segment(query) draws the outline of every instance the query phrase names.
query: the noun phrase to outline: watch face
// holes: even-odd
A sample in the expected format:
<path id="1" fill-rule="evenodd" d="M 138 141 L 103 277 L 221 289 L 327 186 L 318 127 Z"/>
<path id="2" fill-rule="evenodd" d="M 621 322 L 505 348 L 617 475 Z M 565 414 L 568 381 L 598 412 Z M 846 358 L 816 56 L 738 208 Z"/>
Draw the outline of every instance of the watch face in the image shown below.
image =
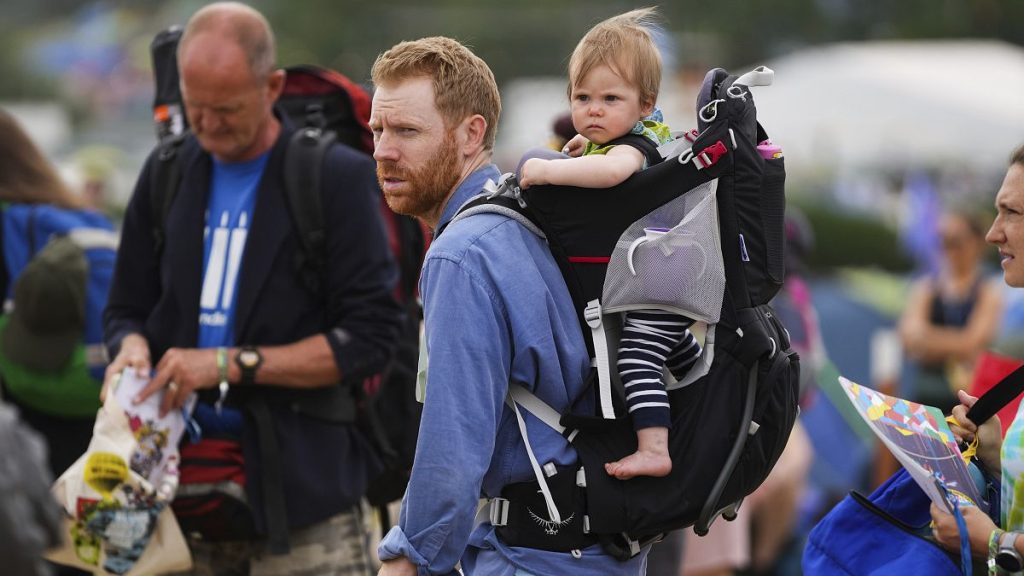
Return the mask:
<path id="1" fill-rule="evenodd" d="M 1012 573 L 1021 571 L 1024 567 L 1020 556 L 1016 552 L 1006 551 L 999 551 L 996 557 L 996 564 L 1001 570 Z"/>
<path id="2" fill-rule="evenodd" d="M 251 350 L 241 350 L 238 355 L 238 359 L 239 363 L 248 368 L 251 368 L 257 366 L 260 360 L 258 352 Z"/>

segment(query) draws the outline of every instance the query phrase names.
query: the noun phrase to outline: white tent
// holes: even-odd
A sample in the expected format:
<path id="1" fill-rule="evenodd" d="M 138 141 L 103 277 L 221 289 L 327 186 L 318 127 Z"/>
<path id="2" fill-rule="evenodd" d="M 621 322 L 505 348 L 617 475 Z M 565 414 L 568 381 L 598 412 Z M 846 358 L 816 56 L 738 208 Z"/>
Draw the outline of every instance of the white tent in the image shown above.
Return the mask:
<path id="1" fill-rule="evenodd" d="M 971 165 L 980 170 L 1004 167 L 1011 150 L 1024 142 L 1024 49 L 998 41 L 944 41 L 940 42 L 892 42 L 846 43 L 806 49 L 767 63 L 776 73 L 774 86 L 754 90 L 761 120 L 775 140 L 785 148 L 788 169 L 795 172 L 823 167 L 845 172 L 874 167 L 896 168 L 920 166 Z"/>

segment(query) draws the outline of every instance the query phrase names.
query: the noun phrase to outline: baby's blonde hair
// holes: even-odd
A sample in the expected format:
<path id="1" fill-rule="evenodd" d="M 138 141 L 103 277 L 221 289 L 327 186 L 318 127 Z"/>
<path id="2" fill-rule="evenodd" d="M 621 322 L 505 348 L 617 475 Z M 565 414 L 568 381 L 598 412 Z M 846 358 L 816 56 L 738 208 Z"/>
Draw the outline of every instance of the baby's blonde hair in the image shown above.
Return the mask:
<path id="1" fill-rule="evenodd" d="M 638 9 L 612 17 L 597 24 L 581 39 L 570 58 L 568 92 L 571 98 L 572 91 L 595 67 L 606 65 L 625 80 L 638 89 L 641 103 L 646 106 L 654 106 L 659 92 L 662 72 L 662 61 L 651 30 L 658 28 L 656 21 L 657 12 L 654 7 Z"/>

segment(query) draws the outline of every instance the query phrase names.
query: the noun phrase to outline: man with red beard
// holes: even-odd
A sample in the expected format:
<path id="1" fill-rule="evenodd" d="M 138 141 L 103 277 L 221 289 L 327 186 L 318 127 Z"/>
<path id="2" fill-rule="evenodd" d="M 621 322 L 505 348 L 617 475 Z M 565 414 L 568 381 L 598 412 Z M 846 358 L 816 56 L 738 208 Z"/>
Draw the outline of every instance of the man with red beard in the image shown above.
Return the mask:
<path id="1" fill-rule="evenodd" d="M 519 426 L 528 431 L 532 457 L 548 471 L 563 470 L 577 462 L 575 450 L 562 436 L 523 411 L 522 422 L 506 403 L 510 381 L 520 384 L 557 411 L 564 412 L 582 392 L 589 358 L 566 285 L 545 242 L 515 220 L 489 212 L 451 222 L 461 206 L 501 175 L 491 159 L 500 106 L 497 87 L 489 67 L 464 46 L 449 38 L 435 37 L 398 44 L 377 58 L 371 73 L 376 86 L 370 123 L 375 137 L 378 181 L 392 210 L 421 218 L 435 233 L 421 273 L 420 292 L 423 299 L 427 362 L 420 439 L 399 522 L 384 538 L 377 551 L 383 565 L 379 575 L 454 574 L 459 563 L 467 575 L 525 576 L 546 574 L 641 575 L 647 550 L 623 563 L 605 554 L 596 541 L 539 550 L 499 535 L 490 521 L 474 522 L 481 496 L 498 503 L 507 485 L 531 481 L 535 473 Z M 518 528 L 552 534 L 580 530 L 584 518 L 566 502 L 555 503 L 561 513 L 538 507 L 540 523 L 528 519 Z"/>
<path id="2" fill-rule="evenodd" d="M 363 154 L 339 144 L 325 152 L 320 191 L 325 231 L 317 286 L 306 283 L 298 272 L 304 256 L 284 188 L 285 155 L 295 128 L 274 105 L 283 88 L 285 72 L 277 68 L 273 34 L 265 18 L 253 8 L 233 1 L 205 5 L 188 21 L 177 51 L 184 105 L 192 131 L 177 150 L 181 179 L 164 223 L 162 247 L 155 244 L 154 174 L 160 174 L 162 148 L 149 156 L 127 209 L 112 288 L 104 315 L 105 339 L 113 359 L 106 374 L 109 383 L 127 366 L 152 377 L 138 400 L 161 392 L 163 412 L 181 408 L 195 393 L 199 398 L 191 417 L 203 432 L 192 453 L 213 454 L 222 478 L 244 476 L 244 500 L 237 509 L 208 501 L 196 526 L 185 529 L 200 574 L 367 574 L 371 569 L 359 506 L 369 479 L 380 470 L 354 420 L 354 404 L 364 379 L 386 368 L 402 314 L 391 294 L 397 277 L 380 216 L 373 162 Z M 203 466 L 182 466 L 182 485 L 195 489 L 203 481 L 188 473 Z M 224 503 L 243 484 L 224 482 Z"/>

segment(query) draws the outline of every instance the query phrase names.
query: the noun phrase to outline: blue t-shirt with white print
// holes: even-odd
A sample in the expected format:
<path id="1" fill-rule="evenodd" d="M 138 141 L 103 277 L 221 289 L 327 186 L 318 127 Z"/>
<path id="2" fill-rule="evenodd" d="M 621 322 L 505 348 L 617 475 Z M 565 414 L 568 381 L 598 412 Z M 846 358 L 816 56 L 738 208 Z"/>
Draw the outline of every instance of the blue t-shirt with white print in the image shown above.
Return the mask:
<path id="1" fill-rule="evenodd" d="M 248 233 L 254 212 L 257 191 L 270 151 L 247 162 L 227 163 L 214 160 L 211 186 L 204 230 L 204 257 L 202 290 L 200 298 L 198 348 L 229 347 L 235 345 L 234 318 L 238 278 Z M 206 435 L 221 431 L 241 431 L 241 414 L 236 410 L 225 408 L 219 418 L 210 406 L 200 403 L 196 406 L 195 419 Z"/>

